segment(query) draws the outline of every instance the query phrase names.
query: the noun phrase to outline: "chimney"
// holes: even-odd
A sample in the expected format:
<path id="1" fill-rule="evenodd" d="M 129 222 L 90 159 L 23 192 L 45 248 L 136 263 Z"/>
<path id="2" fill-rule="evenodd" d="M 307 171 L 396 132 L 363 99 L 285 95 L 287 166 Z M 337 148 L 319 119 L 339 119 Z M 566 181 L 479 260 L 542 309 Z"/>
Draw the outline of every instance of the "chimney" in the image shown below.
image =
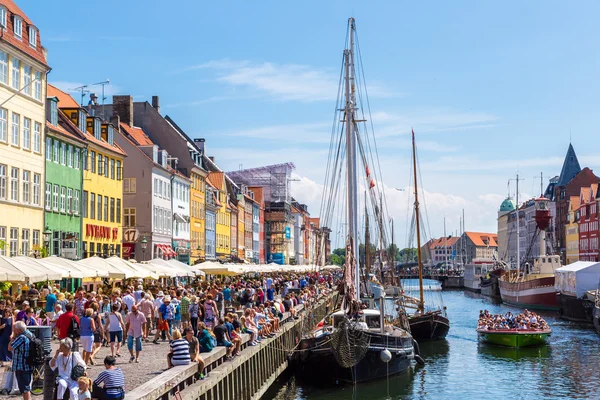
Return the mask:
<path id="1" fill-rule="evenodd" d="M 159 96 L 152 96 L 152 107 L 156 109 L 156 111 L 160 113 L 160 109 Z"/>
<path id="2" fill-rule="evenodd" d="M 120 119 L 119 115 L 113 115 L 110 119 L 110 123 L 114 126 L 117 131 L 120 131 Z"/>
<path id="3" fill-rule="evenodd" d="M 205 153 L 205 139 L 203 138 L 196 138 L 193 140 L 195 145 L 199 148 L 203 156 Z"/>
<path id="4" fill-rule="evenodd" d="M 133 101 L 132 96 L 128 95 L 114 95 L 113 98 L 113 113 L 119 116 L 121 121 L 131 127 L 133 126 Z"/>

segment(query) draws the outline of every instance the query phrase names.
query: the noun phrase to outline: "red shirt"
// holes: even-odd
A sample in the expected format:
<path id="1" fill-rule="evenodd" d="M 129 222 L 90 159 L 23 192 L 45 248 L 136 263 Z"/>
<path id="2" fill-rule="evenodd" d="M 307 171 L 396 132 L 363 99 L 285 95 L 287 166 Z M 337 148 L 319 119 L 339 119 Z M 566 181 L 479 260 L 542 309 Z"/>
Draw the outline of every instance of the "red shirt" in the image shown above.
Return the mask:
<path id="1" fill-rule="evenodd" d="M 58 319 L 56 323 L 56 328 L 58 329 L 58 333 L 59 339 L 67 338 L 71 320 L 71 317 L 75 317 L 76 320 L 79 324 L 79 318 L 70 311 L 62 314 Z"/>

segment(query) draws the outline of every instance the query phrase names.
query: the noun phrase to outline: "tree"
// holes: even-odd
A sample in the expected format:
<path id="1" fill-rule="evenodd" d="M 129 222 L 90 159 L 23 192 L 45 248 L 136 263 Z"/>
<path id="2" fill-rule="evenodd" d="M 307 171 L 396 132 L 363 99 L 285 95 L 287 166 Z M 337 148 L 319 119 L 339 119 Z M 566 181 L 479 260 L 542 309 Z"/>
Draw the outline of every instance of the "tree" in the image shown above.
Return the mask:
<path id="1" fill-rule="evenodd" d="M 346 256 L 345 255 L 345 251 L 347 251 L 343 248 L 338 248 L 334 250 L 333 251 L 331 257 L 331 263 L 335 265 L 343 266 L 345 263 Z"/>
<path id="2" fill-rule="evenodd" d="M 415 262 L 417 262 L 417 249 L 415 248 L 405 248 L 400 251 L 399 252 L 399 257 L 396 259 L 402 263 Z"/>

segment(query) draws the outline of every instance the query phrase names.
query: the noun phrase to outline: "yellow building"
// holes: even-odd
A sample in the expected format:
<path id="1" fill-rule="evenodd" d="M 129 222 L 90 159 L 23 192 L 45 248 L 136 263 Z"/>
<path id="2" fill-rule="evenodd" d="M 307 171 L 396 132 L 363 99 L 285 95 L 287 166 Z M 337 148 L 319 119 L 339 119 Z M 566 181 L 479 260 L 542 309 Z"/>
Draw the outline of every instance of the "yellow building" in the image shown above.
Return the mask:
<path id="1" fill-rule="evenodd" d="M 83 134 L 88 145 L 87 151 L 83 158 L 84 162 L 83 179 L 83 190 L 81 204 L 81 211 L 83 219 L 82 234 L 82 258 L 93 256 L 109 256 L 116 255 L 120 257 L 122 253 L 123 197 L 122 175 L 123 160 L 126 154 L 114 141 L 114 125 L 104 122 L 99 117 L 89 116 L 86 110 L 80 106 L 70 95 L 50 86 L 53 95 L 59 98 L 59 108 Z"/>
<path id="2" fill-rule="evenodd" d="M 570 196 L 568 212 L 568 221 L 565 227 L 566 239 L 566 260 L 567 264 L 579 261 L 579 226 L 577 216 L 577 211 L 580 206 L 580 196 Z"/>
<path id="3" fill-rule="evenodd" d="M 220 205 L 216 214 L 216 257 L 219 259 L 228 259 L 231 255 L 231 250 L 230 246 L 231 240 L 231 214 L 229 205 L 228 196 L 224 173 L 222 172 L 209 172 L 207 179 L 218 190 L 218 201 Z"/>
<path id="4" fill-rule="evenodd" d="M 45 109 L 46 95 L 46 74 L 49 70 L 46 60 L 45 51 L 41 44 L 39 31 L 23 12 L 11 1 L 0 1 L 0 24 L 3 28 L 0 43 L 0 251 L 0 255 L 30 255 L 42 246 L 42 233 L 44 229 L 44 197 L 42 193 L 45 181 L 44 132 L 46 117 Z"/>
<path id="5" fill-rule="evenodd" d="M 191 172 L 192 183 L 190 192 L 191 202 L 190 206 L 191 212 L 190 230 L 191 238 L 191 257 L 190 264 L 193 265 L 197 262 L 205 260 L 206 256 L 205 223 L 205 202 L 206 180 L 208 173 L 204 170 L 194 166 Z"/>

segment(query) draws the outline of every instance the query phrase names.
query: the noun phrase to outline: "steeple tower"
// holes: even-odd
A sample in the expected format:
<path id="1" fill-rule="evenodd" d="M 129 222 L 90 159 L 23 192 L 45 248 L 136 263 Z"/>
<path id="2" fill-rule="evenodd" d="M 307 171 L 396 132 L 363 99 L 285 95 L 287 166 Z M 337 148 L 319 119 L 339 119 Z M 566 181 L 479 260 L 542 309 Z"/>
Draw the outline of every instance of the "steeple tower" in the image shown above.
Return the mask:
<path id="1" fill-rule="evenodd" d="M 581 168 L 576 155 L 573 147 L 571 143 L 570 143 L 562 168 L 557 185 L 557 187 L 565 187 L 581 170 Z"/>

